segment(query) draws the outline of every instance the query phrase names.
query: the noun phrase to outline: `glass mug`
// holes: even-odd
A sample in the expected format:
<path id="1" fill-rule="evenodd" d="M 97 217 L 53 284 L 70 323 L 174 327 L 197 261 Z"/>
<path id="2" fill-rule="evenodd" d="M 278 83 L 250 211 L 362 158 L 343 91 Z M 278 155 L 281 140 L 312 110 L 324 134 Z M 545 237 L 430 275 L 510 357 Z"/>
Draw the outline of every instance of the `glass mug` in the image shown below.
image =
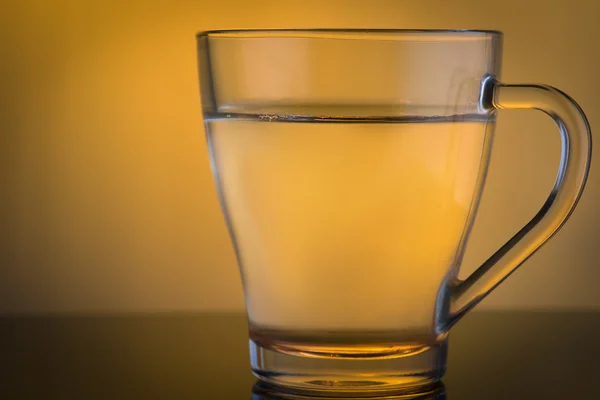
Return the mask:
<path id="1" fill-rule="evenodd" d="M 445 371 L 448 333 L 451 326 L 517 268 L 562 226 L 580 198 L 590 166 L 591 142 L 590 128 L 580 107 L 564 93 L 549 86 L 500 84 L 502 33 L 493 31 L 391 30 L 326 30 L 210 31 L 197 36 L 202 106 L 213 174 L 241 272 L 248 315 L 252 372 L 260 379 L 298 393 L 326 394 L 333 392 L 353 396 L 420 391 L 440 380 Z M 555 119 L 562 139 L 561 163 L 554 187 L 537 215 L 468 278 L 458 281 L 457 274 L 485 181 L 498 109 L 539 109 Z"/>

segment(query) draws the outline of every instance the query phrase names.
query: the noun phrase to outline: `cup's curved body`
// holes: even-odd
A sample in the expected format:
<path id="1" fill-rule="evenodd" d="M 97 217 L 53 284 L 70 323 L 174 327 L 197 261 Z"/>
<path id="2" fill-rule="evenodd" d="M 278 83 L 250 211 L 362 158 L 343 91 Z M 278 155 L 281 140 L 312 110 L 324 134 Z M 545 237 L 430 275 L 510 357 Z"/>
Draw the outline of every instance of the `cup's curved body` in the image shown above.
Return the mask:
<path id="1" fill-rule="evenodd" d="M 509 243 L 468 282 L 456 281 L 464 248 L 484 184 L 495 123 L 500 71 L 501 33 L 475 32 L 338 30 L 288 31 L 221 31 L 198 34 L 198 43 L 202 104 L 213 171 L 243 280 L 250 331 L 251 360 L 254 373 L 262 380 L 298 391 L 344 391 L 349 393 L 407 391 L 435 383 L 444 374 L 448 331 L 451 324 L 523 261 L 519 257 L 538 248 L 517 249 Z M 589 163 L 575 173 L 569 208 L 573 207 L 582 188 Z M 543 214 L 515 243 L 530 234 L 543 235 L 530 231 L 544 218 Z M 579 128 L 576 121 L 562 130 L 571 135 Z M 546 229 L 548 236 L 558 229 L 559 224 Z M 588 143 L 582 143 L 580 159 Z"/>

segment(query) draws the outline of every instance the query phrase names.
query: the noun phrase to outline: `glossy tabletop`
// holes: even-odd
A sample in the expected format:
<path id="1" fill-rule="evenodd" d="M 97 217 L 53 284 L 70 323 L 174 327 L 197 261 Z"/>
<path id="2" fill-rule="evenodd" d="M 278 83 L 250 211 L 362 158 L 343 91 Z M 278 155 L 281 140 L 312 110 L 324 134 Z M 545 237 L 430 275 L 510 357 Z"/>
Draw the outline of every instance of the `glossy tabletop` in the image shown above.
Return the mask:
<path id="1" fill-rule="evenodd" d="M 251 393 L 255 381 L 249 367 L 246 317 L 241 314 L 134 314 L 124 315 L 41 317 L 0 317 L 0 399 L 194 399 L 261 400 L 269 398 Z M 475 311 L 458 323 L 450 334 L 450 349 L 447 373 L 444 380 L 446 400 L 488 399 L 600 399 L 600 312 L 561 312 L 545 311 L 499 312 L 479 312 Z"/>

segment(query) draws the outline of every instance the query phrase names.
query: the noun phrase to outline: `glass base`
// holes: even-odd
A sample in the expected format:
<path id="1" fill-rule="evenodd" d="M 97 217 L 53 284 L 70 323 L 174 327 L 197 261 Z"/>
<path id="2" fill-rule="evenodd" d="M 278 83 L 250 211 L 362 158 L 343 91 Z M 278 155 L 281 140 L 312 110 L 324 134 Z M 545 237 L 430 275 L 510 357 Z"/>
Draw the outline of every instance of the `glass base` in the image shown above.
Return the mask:
<path id="1" fill-rule="evenodd" d="M 347 397 L 374 397 L 378 396 L 422 394 L 434 389 L 445 372 L 447 349 L 447 341 L 433 345 L 413 354 L 404 354 L 397 357 L 371 358 L 315 357 L 273 350 L 250 340 L 250 354 L 252 369 L 255 376 L 267 384 L 276 386 L 281 390 L 305 395 Z"/>

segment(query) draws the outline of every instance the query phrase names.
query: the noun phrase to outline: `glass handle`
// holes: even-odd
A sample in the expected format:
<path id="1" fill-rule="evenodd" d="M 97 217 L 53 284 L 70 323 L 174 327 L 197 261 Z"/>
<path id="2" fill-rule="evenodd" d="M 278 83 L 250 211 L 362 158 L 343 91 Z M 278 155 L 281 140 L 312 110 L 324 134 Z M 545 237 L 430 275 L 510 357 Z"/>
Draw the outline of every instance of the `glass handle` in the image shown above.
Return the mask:
<path id="1" fill-rule="evenodd" d="M 548 198 L 539 211 L 526 225 L 464 281 L 457 281 L 452 288 L 450 296 L 450 317 L 448 321 L 448 327 L 452 325 L 494 289 L 559 230 L 573 211 L 582 193 L 590 168 L 592 142 L 589 124 L 582 110 L 573 99 L 558 89 L 542 85 L 506 85 L 489 78 L 482 86 L 481 105 L 488 109 L 537 109 L 549 115 L 557 124 L 561 137 L 562 148 L 559 169 L 554 186 Z"/>

